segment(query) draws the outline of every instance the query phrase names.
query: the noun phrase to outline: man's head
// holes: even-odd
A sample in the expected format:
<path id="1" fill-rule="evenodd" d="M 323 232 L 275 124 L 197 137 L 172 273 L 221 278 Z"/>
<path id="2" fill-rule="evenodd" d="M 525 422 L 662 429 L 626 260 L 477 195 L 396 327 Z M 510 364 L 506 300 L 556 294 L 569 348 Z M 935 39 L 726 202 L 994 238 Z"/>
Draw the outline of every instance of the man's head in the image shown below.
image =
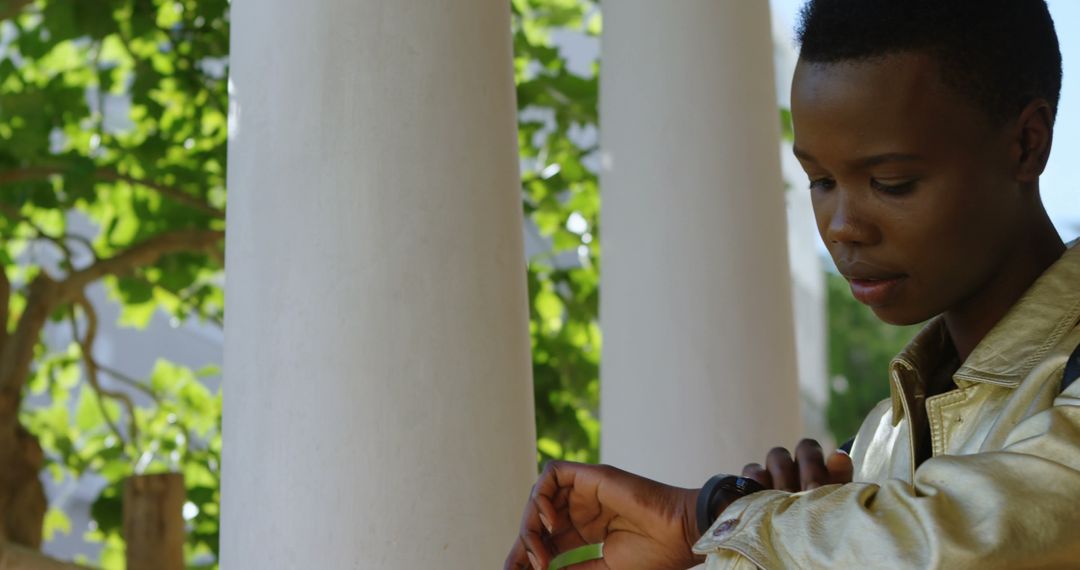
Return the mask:
<path id="1" fill-rule="evenodd" d="M 800 47 L 800 61 L 826 63 L 862 60 L 910 52 L 929 54 L 938 65 L 939 80 L 985 111 L 994 120 L 1003 121 L 1013 117 L 1033 98 L 1043 98 L 1056 113 L 1062 81 L 1062 62 L 1054 26 L 1044 0 L 811 0 L 804 6 L 797 36 Z"/>
<path id="2" fill-rule="evenodd" d="M 1038 194 L 1038 179 L 1048 159 L 1061 80 L 1061 59 L 1054 27 L 1043 0 L 812 0 L 806 5 L 798 35 L 801 51 L 791 93 L 796 153 L 810 178 L 812 198 L 820 232 L 841 272 L 851 280 L 853 292 L 887 322 L 913 324 L 992 295 L 1037 224 L 1048 224 Z"/>

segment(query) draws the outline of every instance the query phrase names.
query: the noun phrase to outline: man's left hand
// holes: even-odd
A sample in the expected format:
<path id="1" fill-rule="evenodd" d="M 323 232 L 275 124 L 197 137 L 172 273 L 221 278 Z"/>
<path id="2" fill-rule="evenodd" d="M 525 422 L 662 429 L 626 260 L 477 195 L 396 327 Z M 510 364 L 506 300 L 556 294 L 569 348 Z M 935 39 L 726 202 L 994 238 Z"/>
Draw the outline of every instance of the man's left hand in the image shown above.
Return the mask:
<path id="1" fill-rule="evenodd" d="M 802 439 L 796 448 L 794 456 L 784 447 L 773 448 L 768 454 L 764 465 L 753 463 L 746 465 L 742 472 L 742 476 L 753 479 L 768 489 L 774 489 L 795 492 L 813 489 L 823 485 L 848 483 L 852 481 L 853 467 L 850 457 L 844 452 L 837 450 L 826 461 L 820 444 L 812 439 Z"/>

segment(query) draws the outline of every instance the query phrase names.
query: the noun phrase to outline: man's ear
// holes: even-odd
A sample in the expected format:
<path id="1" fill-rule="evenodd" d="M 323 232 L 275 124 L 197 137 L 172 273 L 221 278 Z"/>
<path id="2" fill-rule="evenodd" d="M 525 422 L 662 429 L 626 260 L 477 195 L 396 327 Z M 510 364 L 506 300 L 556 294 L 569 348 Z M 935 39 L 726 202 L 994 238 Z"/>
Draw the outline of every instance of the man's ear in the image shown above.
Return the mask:
<path id="1" fill-rule="evenodd" d="M 1017 120 L 1013 145 L 1014 149 L 1013 155 L 1016 159 L 1016 181 L 1024 183 L 1035 182 L 1043 172 L 1049 159 L 1053 137 L 1053 112 L 1048 102 L 1040 98 L 1032 101 L 1023 109 Z"/>

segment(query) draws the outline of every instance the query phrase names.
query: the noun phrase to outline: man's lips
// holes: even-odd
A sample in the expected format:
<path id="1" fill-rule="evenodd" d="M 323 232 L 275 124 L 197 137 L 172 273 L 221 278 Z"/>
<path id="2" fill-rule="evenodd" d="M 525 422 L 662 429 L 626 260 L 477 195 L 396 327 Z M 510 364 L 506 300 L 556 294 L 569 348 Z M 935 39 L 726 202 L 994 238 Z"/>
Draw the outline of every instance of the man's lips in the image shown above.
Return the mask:
<path id="1" fill-rule="evenodd" d="M 886 269 L 864 262 L 853 262 L 839 267 L 841 273 L 848 280 L 854 297 L 861 302 L 870 306 L 875 306 L 886 304 L 895 296 L 898 289 L 907 276 L 902 273 Z"/>
<path id="2" fill-rule="evenodd" d="M 870 306 L 878 306 L 888 303 L 895 296 L 898 289 L 907 277 L 900 275 L 880 279 L 872 278 L 847 278 L 853 295 L 859 301 Z"/>

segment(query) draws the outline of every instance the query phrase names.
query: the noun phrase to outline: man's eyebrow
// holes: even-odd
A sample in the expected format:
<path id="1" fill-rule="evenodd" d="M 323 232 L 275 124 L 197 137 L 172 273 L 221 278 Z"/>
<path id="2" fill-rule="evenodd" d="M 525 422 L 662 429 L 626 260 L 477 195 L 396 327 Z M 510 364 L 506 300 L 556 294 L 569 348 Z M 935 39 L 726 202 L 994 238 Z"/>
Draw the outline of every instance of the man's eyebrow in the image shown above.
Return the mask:
<path id="1" fill-rule="evenodd" d="M 870 167 L 889 162 L 910 162 L 923 160 L 922 156 L 916 154 L 904 153 L 883 153 L 885 154 L 874 155 L 853 160 L 851 164 L 862 167 Z"/>
<path id="2" fill-rule="evenodd" d="M 866 168 L 889 162 L 910 162 L 924 160 L 921 155 L 909 153 L 884 153 L 858 158 L 850 161 L 853 166 Z M 806 161 L 817 162 L 813 156 L 797 147 L 793 147 L 793 152 L 796 157 Z"/>

